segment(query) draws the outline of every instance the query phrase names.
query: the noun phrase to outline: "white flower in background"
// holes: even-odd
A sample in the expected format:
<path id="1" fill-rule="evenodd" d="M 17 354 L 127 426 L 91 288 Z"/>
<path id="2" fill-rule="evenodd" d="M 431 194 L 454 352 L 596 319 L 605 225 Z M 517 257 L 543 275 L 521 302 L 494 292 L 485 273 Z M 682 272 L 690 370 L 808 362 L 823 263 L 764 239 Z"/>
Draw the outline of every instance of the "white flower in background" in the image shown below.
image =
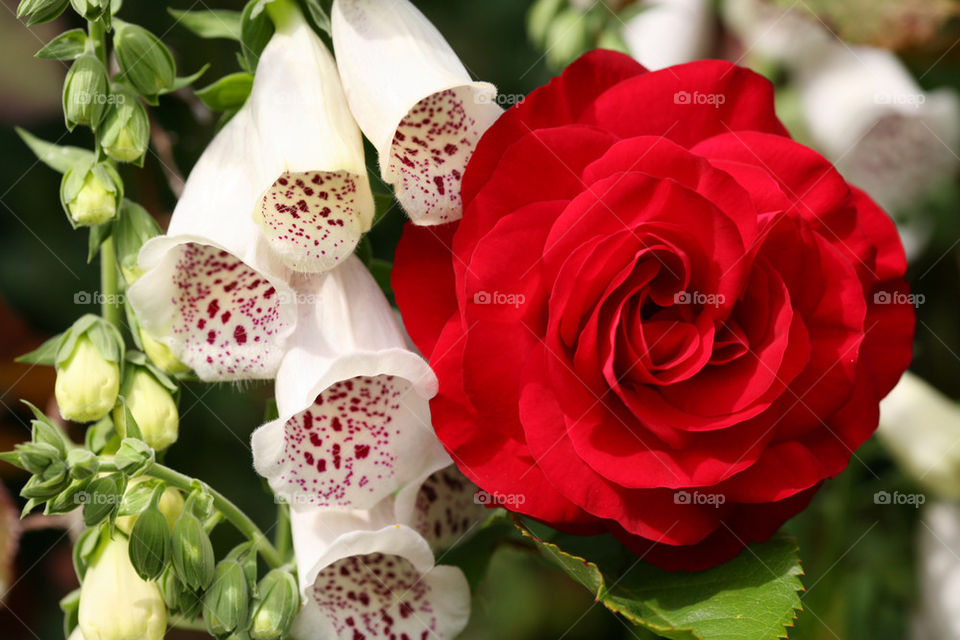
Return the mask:
<path id="1" fill-rule="evenodd" d="M 624 24 L 622 36 L 632 56 L 648 69 L 655 70 L 703 58 L 709 56 L 715 40 L 715 18 L 711 0 L 646 0 L 638 4 L 639 12 Z"/>
<path id="2" fill-rule="evenodd" d="M 290 346 L 276 377 L 276 395 L 279 418 L 255 431 L 252 440 L 256 471 L 268 479 L 273 490 L 297 510 L 316 508 L 365 509 L 373 506 L 389 494 L 451 462 L 431 429 L 428 400 L 437 393 L 437 379 L 425 361 L 406 347 L 402 333 L 383 293 L 357 257 L 352 257 L 335 270 L 325 275 L 319 289 L 300 290 L 300 314 Z"/>
<path id="3" fill-rule="evenodd" d="M 331 16 L 333 41 L 343 86 L 354 117 L 378 151 L 381 175 L 384 181 L 394 186 L 397 198 L 412 220 L 422 226 L 458 220 L 462 214 L 460 187 L 463 172 L 480 137 L 502 112 L 496 103 L 496 88 L 487 83 L 473 82 L 468 72 L 438 30 L 408 0 L 334 0 Z"/>
<path id="4" fill-rule="evenodd" d="M 145 330 L 206 381 L 274 377 L 296 323 L 296 303 L 290 281 L 299 274 L 330 270 L 350 255 L 373 219 L 374 207 L 364 161 L 361 135 L 348 109 L 331 55 L 293 5 L 273 3 L 290 9 L 277 20 L 277 31 L 262 53 L 249 101 L 212 141 L 190 174 L 166 235 L 145 243 L 138 260 L 145 273 L 129 290 L 130 300 Z"/>
<path id="5" fill-rule="evenodd" d="M 796 81 L 806 128 L 816 147 L 835 163 L 846 179 L 867 191 L 886 210 L 895 214 L 916 205 L 918 199 L 954 174 L 960 164 L 957 153 L 960 148 L 960 101 L 954 91 L 946 89 L 924 92 L 900 60 L 889 51 L 867 47 L 852 47 L 835 42 L 824 46 L 820 54 L 797 66 Z"/>
<path id="6" fill-rule="evenodd" d="M 335 638 L 346 640 L 362 637 L 372 640 L 404 637 L 444 639 L 453 638 L 466 626 L 470 609 L 469 587 L 462 572 L 454 567 L 435 565 L 431 542 L 435 543 L 452 520 L 460 520 L 462 525 L 475 524 L 476 504 L 466 508 L 464 497 L 475 489 L 452 467 L 437 473 L 422 487 L 413 486 L 404 492 L 409 499 L 401 508 L 401 498 L 390 497 L 372 511 L 336 512 L 311 511 L 291 513 L 291 525 L 304 606 L 292 633 L 300 640 Z M 423 531 L 414 528 L 418 522 Z"/>
<path id="7" fill-rule="evenodd" d="M 955 175 L 960 164 L 960 100 L 954 90 L 942 89 L 925 92 L 896 55 L 884 49 L 849 45 L 836 38 L 822 23 L 799 8 L 781 8 L 762 0 L 731 0 L 724 3 L 726 24 L 741 38 L 747 59 L 757 55 L 781 63 L 790 71 L 799 106 L 802 126 L 810 140 L 804 140 L 831 160 L 848 181 L 867 191 L 882 207 L 897 218 L 908 259 L 918 254 L 929 239 L 931 221 L 916 216 L 915 208 L 932 191 Z"/>
<path id="8" fill-rule="evenodd" d="M 955 640 L 960 637 L 960 618 L 956 615 L 960 607 L 960 505 L 954 502 L 934 502 L 925 507 L 918 530 L 918 568 L 921 593 L 920 606 L 914 617 L 913 640 Z"/>
<path id="9" fill-rule="evenodd" d="M 900 466 L 914 481 L 941 497 L 960 498 L 960 406 L 914 374 L 907 372 L 880 405 L 881 413 L 878 434 Z"/>

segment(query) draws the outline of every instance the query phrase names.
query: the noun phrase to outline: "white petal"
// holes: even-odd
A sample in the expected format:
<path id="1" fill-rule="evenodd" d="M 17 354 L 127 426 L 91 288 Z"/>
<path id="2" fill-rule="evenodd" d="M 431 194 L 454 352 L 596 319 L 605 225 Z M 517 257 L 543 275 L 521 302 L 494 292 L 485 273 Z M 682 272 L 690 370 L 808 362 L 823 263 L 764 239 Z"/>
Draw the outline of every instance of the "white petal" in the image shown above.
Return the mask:
<path id="1" fill-rule="evenodd" d="M 419 224 L 438 224 L 458 219 L 463 215 L 459 181 L 480 137 L 503 111 L 495 104 L 496 89 L 491 84 L 472 81 L 468 72 L 436 28 L 408 0 L 335 0 L 331 15 L 333 38 L 340 74 L 350 107 L 362 130 L 378 150 L 381 173 L 384 181 L 393 185 L 398 199 L 413 221 Z"/>
<path id="2" fill-rule="evenodd" d="M 202 380 L 211 381 L 272 378 L 278 369 L 289 337 L 296 323 L 296 311 L 292 289 L 281 279 L 264 276 L 221 246 L 215 245 L 208 238 L 181 235 L 175 238 L 161 237 L 146 243 L 140 259 L 147 272 L 129 288 L 128 297 L 144 329 L 171 349 L 177 358 L 193 369 Z"/>
<path id="3" fill-rule="evenodd" d="M 798 71 L 798 86 L 807 128 L 816 146 L 830 158 L 849 181 L 864 189 L 886 209 L 894 213 L 903 212 L 956 173 L 959 163 L 956 155 L 960 145 L 960 100 L 951 89 L 925 93 L 900 60 L 888 51 L 866 47 L 851 48 L 837 44 L 828 47 L 815 59 Z"/>
<path id="4" fill-rule="evenodd" d="M 261 147 L 258 151 L 260 170 L 255 188 L 263 196 L 253 213 L 270 247 L 290 269 L 302 272 L 327 271 L 352 253 L 363 232 L 368 231 L 374 214 L 374 205 L 364 160 L 362 137 L 346 102 L 335 63 L 330 53 L 297 11 L 287 23 L 280 26 L 261 56 L 248 105 L 259 134 Z"/>
<path id="5" fill-rule="evenodd" d="M 960 451 L 955 446 L 960 440 L 960 409 L 955 402 L 941 393 L 914 374 L 907 372 L 881 404 L 881 416 L 878 435 L 905 472 L 917 483 L 943 497 L 960 498 Z"/>
<path id="6" fill-rule="evenodd" d="M 398 524 L 378 529 L 352 531 L 331 539 L 332 532 L 322 523 L 325 514 L 302 514 L 294 513 L 292 521 L 293 536 L 305 605 L 294 627 L 294 635 L 302 640 L 329 638 L 378 640 L 404 637 L 445 639 L 454 637 L 464 628 L 469 617 L 470 598 L 469 587 L 462 572 L 457 568 L 433 565 L 433 555 L 423 538 L 410 528 Z"/>
<path id="7" fill-rule="evenodd" d="M 254 465 L 259 473 L 268 479 L 274 491 L 298 510 L 319 507 L 342 509 L 369 509 L 395 491 L 450 463 L 431 427 L 428 401 L 437 391 L 437 380 L 423 359 L 405 348 L 403 338 L 382 292 L 360 261 L 354 257 L 323 277 L 316 294 L 301 288 L 298 327 L 277 376 L 276 394 L 280 418 L 258 429 L 253 436 Z"/>
<path id="8" fill-rule="evenodd" d="M 447 549 L 465 540 L 476 531 L 478 524 L 487 518 L 490 512 L 477 497 L 478 487 L 469 480 L 452 464 L 428 476 L 420 486 L 412 484 L 400 491 L 395 498 L 396 521 L 410 526 L 424 537 L 434 550 Z"/>
<path id="9" fill-rule="evenodd" d="M 651 0 L 641 3 L 641 11 L 624 25 L 622 34 L 632 56 L 651 71 L 699 59 L 709 55 L 715 38 L 714 16 L 711 2 L 707 0 Z"/>
<path id="10" fill-rule="evenodd" d="M 951 640 L 960 637 L 960 619 L 956 614 L 960 604 L 960 519 L 960 507 L 954 502 L 935 502 L 924 508 L 921 524 L 918 528 L 918 564 L 921 592 L 918 614 L 922 617 L 927 634 L 915 636 L 918 640 Z"/>

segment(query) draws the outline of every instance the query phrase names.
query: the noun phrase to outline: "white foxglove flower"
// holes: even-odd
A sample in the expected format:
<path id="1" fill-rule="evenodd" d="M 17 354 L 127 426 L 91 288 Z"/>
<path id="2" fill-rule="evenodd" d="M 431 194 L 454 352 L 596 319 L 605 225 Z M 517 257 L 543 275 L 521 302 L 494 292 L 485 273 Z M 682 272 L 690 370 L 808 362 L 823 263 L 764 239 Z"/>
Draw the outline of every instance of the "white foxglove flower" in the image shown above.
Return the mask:
<path id="1" fill-rule="evenodd" d="M 622 30 L 622 36 L 632 56 L 649 70 L 656 70 L 710 56 L 715 39 L 715 18 L 710 0 L 645 0 L 639 4 L 639 12 L 627 21 Z"/>
<path id="2" fill-rule="evenodd" d="M 368 229 L 375 210 L 364 163 L 361 135 L 348 109 L 332 57 L 295 8 L 280 23 L 261 56 L 251 94 L 246 104 L 213 140 L 191 172 L 166 235 L 146 242 L 139 256 L 140 267 L 147 272 L 129 290 L 130 300 L 145 330 L 206 381 L 271 377 L 275 374 L 297 321 L 294 289 L 288 284 L 298 273 L 327 271 L 351 255 L 362 233 Z"/>
<path id="3" fill-rule="evenodd" d="M 960 406 L 914 374 L 907 372 L 880 405 L 881 413 L 878 435 L 901 467 L 915 482 L 942 497 L 960 498 Z"/>
<path id="4" fill-rule="evenodd" d="M 836 164 L 847 180 L 865 190 L 883 207 L 891 213 L 901 212 L 916 204 L 917 200 L 954 174 L 960 164 L 956 153 L 960 148 L 960 100 L 952 90 L 923 91 L 900 60 L 889 51 L 867 47 L 851 47 L 834 42 L 798 66 L 795 75 L 806 127 L 815 146 Z"/>
<path id="5" fill-rule="evenodd" d="M 415 223 L 425 225 L 438 224 L 459 219 L 462 214 L 460 187 L 463 172 L 480 137 L 503 111 L 495 104 L 496 90 L 491 84 L 471 81 L 469 73 L 440 33 L 408 0 L 334 0 L 331 16 L 333 42 L 342 81 L 353 114 L 364 133 L 378 150 L 381 175 L 384 181 L 394 186 L 398 200 Z"/>
<path id="6" fill-rule="evenodd" d="M 431 427 L 428 400 L 437 392 L 437 380 L 425 361 L 407 348 L 389 305 L 373 278 L 357 258 L 353 256 L 323 278 L 319 288 L 298 290 L 300 314 L 290 348 L 277 373 L 276 394 L 279 418 L 255 431 L 252 438 L 255 468 L 266 478 L 277 495 L 290 503 L 294 509 L 309 510 L 318 507 L 341 509 L 367 509 L 393 492 L 450 463 Z"/>
<path id="7" fill-rule="evenodd" d="M 317 640 L 331 638 L 350 640 L 361 637 L 369 640 L 430 637 L 439 640 L 452 639 L 463 630 L 469 618 L 470 606 L 469 586 L 461 570 L 455 567 L 434 565 L 434 556 L 426 540 L 410 527 L 400 524 L 383 525 L 371 519 L 362 526 L 352 520 L 345 527 L 325 520 L 343 515 L 315 510 L 291 514 L 291 525 L 304 606 L 293 627 L 293 635 L 300 640 Z"/>

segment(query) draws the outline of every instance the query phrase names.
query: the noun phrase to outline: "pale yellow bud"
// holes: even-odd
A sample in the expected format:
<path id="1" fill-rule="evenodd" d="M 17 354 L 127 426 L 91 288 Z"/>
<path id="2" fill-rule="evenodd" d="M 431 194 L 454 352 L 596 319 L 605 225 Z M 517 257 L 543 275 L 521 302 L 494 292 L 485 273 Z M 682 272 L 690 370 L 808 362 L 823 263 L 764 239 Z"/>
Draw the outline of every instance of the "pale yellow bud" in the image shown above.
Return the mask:
<path id="1" fill-rule="evenodd" d="M 158 382 L 156 378 L 145 369 L 138 367 L 134 372 L 125 393 L 127 405 L 146 443 L 155 450 L 163 450 L 177 441 L 179 425 L 179 414 L 173 398 L 168 390 Z M 126 416 L 122 407 L 117 407 L 113 415 L 116 428 L 121 437 L 127 437 L 126 426 Z"/>
<path id="2" fill-rule="evenodd" d="M 157 506 L 166 518 L 168 525 L 172 531 L 173 525 L 182 512 L 184 507 L 184 500 L 180 492 L 172 487 L 167 487 L 161 496 Z M 138 516 L 123 516 L 116 519 L 116 527 L 123 532 L 129 535 Z M 138 476 L 129 480 L 126 491 L 128 494 L 134 486 L 146 480 L 147 476 Z"/>
<path id="3" fill-rule="evenodd" d="M 116 194 L 105 187 L 93 172 L 89 172 L 86 177 L 81 188 L 73 200 L 67 203 L 70 215 L 76 224 L 83 226 L 90 226 L 100 224 L 108 221 L 114 217 L 117 209 L 117 203 Z"/>
<path id="4" fill-rule="evenodd" d="M 119 392 L 120 376 L 118 364 L 105 359 L 90 339 L 85 335 L 77 339 L 73 354 L 58 367 L 55 388 L 55 396 L 61 414 L 64 419 L 80 422 L 91 422 L 101 419 L 113 409 Z"/>
<path id="5" fill-rule="evenodd" d="M 170 375 L 184 374 L 189 372 L 190 368 L 179 360 L 173 353 L 168 346 L 155 339 L 147 332 L 141 328 L 139 332 L 144 351 L 153 364 L 166 373 Z"/>
<path id="6" fill-rule="evenodd" d="M 146 582 L 138 576 L 128 557 L 128 544 L 125 538 L 119 537 L 109 541 L 94 557 L 87 570 L 81 588 L 79 611 L 79 624 L 84 640 L 160 640 L 165 636 L 167 612 L 161 593 L 155 582 Z"/>

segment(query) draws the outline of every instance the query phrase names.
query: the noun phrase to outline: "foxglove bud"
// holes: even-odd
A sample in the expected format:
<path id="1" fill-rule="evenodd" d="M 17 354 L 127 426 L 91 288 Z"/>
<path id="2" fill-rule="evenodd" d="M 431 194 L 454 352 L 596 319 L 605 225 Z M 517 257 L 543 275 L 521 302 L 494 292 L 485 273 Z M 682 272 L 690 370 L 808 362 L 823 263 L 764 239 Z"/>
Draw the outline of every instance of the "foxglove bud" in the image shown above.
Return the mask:
<path id="1" fill-rule="evenodd" d="M 61 184 L 61 202 L 71 221 L 74 226 L 91 226 L 104 223 L 114 218 L 123 193 L 121 178 L 109 164 L 101 163 L 92 165 L 73 167 L 64 174 Z"/>
<path id="2" fill-rule="evenodd" d="M 66 8 L 69 4 L 69 0 L 21 0 L 17 10 L 17 19 L 26 17 L 26 24 L 28 27 L 37 24 L 48 22 L 58 17 Z"/>
<path id="3" fill-rule="evenodd" d="M 208 536 L 198 518 L 185 509 L 174 526 L 172 534 L 172 555 L 173 565 L 177 575 L 184 584 L 194 590 L 207 588 L 213 580 L 215 567 L 214 552 Z"/>
<path id="4" fill-rule="evenodd" d="M 115 85 L 113 95 L 114 99 L 101 131 L 101 145 L 105 153 L 110 157 L 121 162 L 140 163 L 149 145 L 150 125 L 146 110 L 135 92 L 124 85 Z"/>
<path id="5" fill-rule="evenodd" d="M 258 597 L 253 610 L 249 632 L 251 640 L 278 640 L 287 637 L 287 633 L 299 609 L 300 601 L 296 580 L 290 572 L 273 569 L 260 581 L 258 588 Z"/>
<path id="6" fill-rule="evenodd" d="M 144 351 L 152 363 L 164 372 L 170 375 L 175 375 L 189 373 L 190 369 L 187 365 L 183 364 L 173 353 L 168 346 L 155 339 L 147 332 L 141 328 L 139 333 Z"/>
<path id="7" fill-rule="evenodd" d="M 241 565 L 236 560 L 224 560 L 217 565 L 212 584 L 203 597 L 203 616 L 208 632 L 217 637 L 222 637 L 244 627 L 247 622 L 249 602 L 249 590 L 246 577 Z"/>
<path id="8" fill-rule="evenodd" d="M 154 580 L 160 576 L 169 561 L 171 552 L 170 538 L 171 532 L 166 517 L 157 506 L 150 506 L 138 516 L 130 535 L 129 547 L 130 559 L 139 576 L 146 580 Z"/>
<path id="9" fill-rule="evenodd" d="M 155 450 L 163 450 L 174 443 L 178 438 L 179 416 L 176 404 L 171 394 L 147 368 L 129 364 L 123 387 L 123 394 L 126 400 L 126 405 L 138 426 L 144 441 Z M 121 437 L 127 437 L 125 409 L 121 406 L 115 409 L 113 416 L 117 431 Z"/>
<path id="10" fill-rule="evenodd" d="M 145 581 L 138 575 L 130 561 L 127 541 L 121 537 L 108 541 L 97 553 L 88 567 L 81 588 L 79 615 L 79 625 L 85 640 L 162 640 L 166 631 L 166 609 L 158 587 L 155 583 Z"/>
<path id="11" fill-rule="evenodd" d="M 184 508 L 184 500 L 181 494 L 177 489 L 167 486 L 159 500 L 157 506 L 167 520 L 168 530 L 172 531 L 174 525 Z M 129 535 L 138 517 L 136 514 L 118 517 L 116 521 L 116 527 L 120 530 Z M 131 479 L 128 483 L 125 496 L 125 501 L 129 499 L 131 492 L 139 485 L 147 479 L 144 475 Z"/>
<path id="12" fill-rule="evenodd" d="M 77 58 L 67 73 L 64 85 L 62 102 L 67 128 L 72 131 L 77 124 L 88 126 L 96 130 L 101 122 L 109 100 L 109 83 L 107 71 L 103 65 L 95 56 L 87 54 Z"/>
<path id="13" fill-rule="evenodd" d="M 66 458 L 68 468 L 69 467 L 71 477 L 81 480 L 91 477 L 99 470 L 99 462 L 97 456 L 87 449 L 83 448 L 76 448 L 68 452 Z"/>
<path id="14" fill-rule="evenodd" d="M 153 463 L 155 459 L 155 453 L 147 444 L 140 440 L 133 438 L 125 438 L 122 442 L 115 456 L 114 461 L 117 468 L 123 473 L 128 476 L 134 476 L 139 475 L 148 469 Z"/>
<path id="15" fill-rule="evenodd" d="M 156 36 L 140 26 L 117 21 L 117 29 L 113 40 L 118 63 L 124 78 L 128 82 L 142 95 L 149 99 L 153 99 L 158 95 L 171 89 L 175 80 L 176 70 L 172 55 L 168 49 Z"/>
<path id="16" fill-rule="evenodd" d="M 119 379 L 120 375 L 118 363 L 104 357 L 88 336 L 84 334 L 77 338 L 73 351 L 65 361 L 57 366 L 57 374 L 55 386 L 55 395 L 60 412 L 64 419 L 80 422 L 91 422 L 103 418 L 115 405 L 119 391 Z"/>

